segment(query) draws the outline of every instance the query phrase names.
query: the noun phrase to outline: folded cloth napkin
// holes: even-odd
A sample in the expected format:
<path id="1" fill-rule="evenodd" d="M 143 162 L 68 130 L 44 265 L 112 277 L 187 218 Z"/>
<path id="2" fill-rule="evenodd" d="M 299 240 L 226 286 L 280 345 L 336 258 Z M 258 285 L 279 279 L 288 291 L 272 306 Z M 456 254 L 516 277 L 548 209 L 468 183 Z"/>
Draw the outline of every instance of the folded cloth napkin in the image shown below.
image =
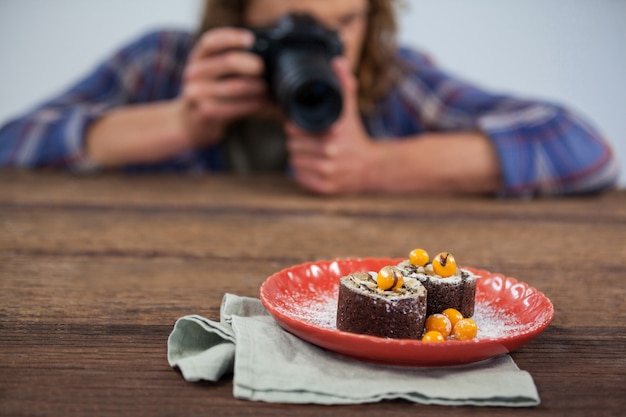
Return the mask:
<path id="1" fill-rule="evenodd" d="M 283 330 L 265 310 L 260 300 L 226 294 L 222 302 L 220 323 L 196 315 L 181 317 L 176 323 L 168 341 L 168 359 L 170 366 L 179 369 L 187 381 L 218 381 L 225 373 L 233 372 L 234 397 L 242 399 L 281 403 L 349 404 L 376 402 L 387 399 L 403 399 L 424 404 L 525 407 L 539 405 L 539 397 L 531 375 L 520 370 L 508 355 L 473 364 L 455 367 L 431 368 L 398 367 L 361 362 L 319 348 Z"/>

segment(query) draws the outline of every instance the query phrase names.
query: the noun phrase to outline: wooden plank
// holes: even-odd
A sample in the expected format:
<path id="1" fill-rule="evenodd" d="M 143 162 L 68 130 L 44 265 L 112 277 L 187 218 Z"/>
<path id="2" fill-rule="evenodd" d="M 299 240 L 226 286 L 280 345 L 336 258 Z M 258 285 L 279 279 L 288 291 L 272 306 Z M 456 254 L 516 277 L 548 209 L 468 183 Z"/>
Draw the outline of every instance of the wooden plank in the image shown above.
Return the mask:
<path id="1" fill-rule="evenodd" d="M 283 213 L 299 212 L 303 214 L 330 213 L 356 215 L 407 217 L 411 218 L 448 216 L 530 221 L 551 219 L 560 222 L 626 223 L 626 192 L 609 193 L 598 197 L 584 197 L 561 199 L 542 199 L 531 201 L 468 197 L 405 195 L 372 195 L 345 197 L 321 197 L 309 194 L 299 189 L 287 178 L 280 176 L 128 176 L 114 175 L 92 176 L 76 176 L 52 173 L 46 175 L 26 173 L 0 173 L 0 206 L 33 207 L 91 207 L 97 209 L 137 209 L 145 211 L 162 211 L 177 209 L 189 211 L 250 211 L 261 214 L 268 211 Z"/>
<path id="2" fill-rule="evenodd" d="M 210 415 L 292 415 L 301 411 L 306 415 L 327 415 L 341 411 L 343 415 L 378 415 L 385 411 L 394 415 L 404 415 L 410 411 L 428 416 L 443 415 L 485 415 L 496 410 L 498 415 L 513 414 L 515 410 L 474 408 L 420 407 L 397 401 L 368 405 L 364 407 L 328 407 L 310 406 L 302 407 L 233 401 L 230 377 L 216 383 L 189 384 L 168 366 L 165 357 L 165 343 L 170 327 L 161 325 L 120 325 L 98 326 L 78 324 L 63 326 L 47 326 L 40 328 L 27 324 L 4 328 L 0 338 L 0 354 L 12 361 L 3 361 L 0 366 L 4 380 L 12 383 L 3 386 L 3 399 L 0 410 L 4 415 L 19 416 L 26 415 L 25 410 L 36 407 L 40 415 L 85 415 L 90 412 L 100 416 L 119 415 L 132 410 L 134 416 L 175 415 L 183 412 L 188 416 L 210 411 Z M 512 355 L 521 368 L 531 372 L 542 395 L 543 404 L 532 410 L 533 414 L 552 415 L 556 409 L 560 415 L 588 416 L 601 409 L 603 415 L 619 415 L 623 408 L 622 383 L 626 375 L 624 360 L 606 361 L 607 357 L 618 358 L 623 351 L 621 344 L 626 340 L 611 340 L 612 329 L 594 327 L 564 330 L 552 326 L 543 337 Z M 581 372 L 584 376 L 585 384 L 580 383 Z"/>
<path id="3" fill-rule="evenodd" d="M 177 318 L 189 314 L 199 314 L 214 319 L 218 318 L 221 299 L 226 292 L 244 296 L 258 297 L 260 285 L 271 274 L 292 264 L 288 261 L 265 259 L 194 259 L 170 257 L 148 258 L 89 256 L 55 256 L 7 255 L 0 255 L 0 311 L 14 323 L 51 324 L 91 324 L 95 325 L 160 324 L 172 325 Z M 626 321 L 626 290 L 623 284 L 623 270 L 605 270 L 602 278 L 590 278 L 589 270 L 580 270 L 574 265 L 566 265 L 558 269 L 549 269 L 543 272 L 553 276 L 535 277 L 533 267 L 517 267 L 523 276 L 528 276 L 529 282 L 549 297 L 555 306 L 555 326 L 592 327 L 596 325 L 624 330 Z M 607 320 L 606 311 L 611 311 L 611 317 Z M 601 279 L 602 285 L 593 285 Z"/>
<path id="4" fill-rule="evenodd" d="M 274 213 L 178 211 L 95 210 L 87 209 L 0 207 L 0 250 L 63 252 L 127 253 L 138 256 L 151 254 L 196 257 L 206 256 L 257 257 L 286 257 L 306 260 L 321 258 L 355 256 L 404 256 L 414 246 L 423 246 L 431 251 L 448 250 L 475 266 L 488 267 L 492 261 L 502 258 L 534 260 L 547 264 L 584 258 L 593 251 L 595 265 L 624 265 L 626 260 L 626 245 L 622 245 L 626 230 L 626 224 L 601 223 L 582 221 L 566 224 L 550 220 L 518 221 L 497 218 L 432 216 L 425 218 L 397 218 L 393 216 L 379 216 L 375 217 L 312 213 Z"/>

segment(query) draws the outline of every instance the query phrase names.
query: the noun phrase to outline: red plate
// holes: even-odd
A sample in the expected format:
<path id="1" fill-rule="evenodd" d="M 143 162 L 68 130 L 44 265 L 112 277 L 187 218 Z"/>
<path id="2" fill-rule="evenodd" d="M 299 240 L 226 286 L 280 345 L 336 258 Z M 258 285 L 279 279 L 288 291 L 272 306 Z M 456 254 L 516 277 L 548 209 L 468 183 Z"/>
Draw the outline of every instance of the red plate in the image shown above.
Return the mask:
<path id="1" fill-rule="evenodd" d="M 480 277 L 477 281 L 475 320 L 480 330 L 476 339 L 469 341 L 448 340 L 441 343 L 424 343 L 419 340 L 382 338 L 339 331 L 335 325 L 337 295 L 339 278 L 354 272 L 377 271 L 384 266 L 398 264 L 402 259 L 374 258 L 368 259 L 352 259 L 312 262 L 294 266 L 271 275 L 261 286 L 260 297 L 264 305 L 281 327 L 309 342 L 332 351 L 357 359 L 394 365 L 427 366 L 447 366 L 471 363 L 508 353 L 524 345 L 539 335 L 552 321 L 554 314 L 553 304 L 542 293 L 524 283 L 500 274 L 466 267 Z"/>

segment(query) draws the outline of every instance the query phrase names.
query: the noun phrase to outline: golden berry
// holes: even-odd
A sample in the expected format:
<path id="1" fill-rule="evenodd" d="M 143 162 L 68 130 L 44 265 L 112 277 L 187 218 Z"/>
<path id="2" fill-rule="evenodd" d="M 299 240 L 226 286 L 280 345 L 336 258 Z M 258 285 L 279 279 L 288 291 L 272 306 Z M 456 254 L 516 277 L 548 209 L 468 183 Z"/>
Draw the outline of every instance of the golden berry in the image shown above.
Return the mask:
<path id="1" fill-rule="evenodd" d="M 478 327 L 472 319 L 466 318 L 458 321 L 455 325 L 453 330 L 454 336 L 457 340 L 470 340 L 476 337 L 478 329 Z"/>
<path id="2" fill-rule="evenodd" d="M 377 276 L 377 281 L 378 287 L 382 290 L 395 290 L 399 288 L 403 285 L 403 276 L 399 269 L 393 266 L 384 266 L 379 272 Z"/>
<path id="3" fill-rule="evenodd" d="M 409 259 L 412 265 L 417 266 L 425 266 L 429 261 L 429 254 L 423 249 L 419 248 L 412 251 L 411 251 L 409 255 Z"/>
<path id="4" fill-rule="evenodd" d="M 436 274 L 444 278 L 452 276 L 456 273 L 457 266 L 456 261 L 453 255 L 447 252 L 441 252 L 433 259 L 432 263 L 434 271 Z"/>
<path id="5" fill-rule="evenodd" d="M 442 314 L 448 318 L 451 323 L 452 327 L 453 328 L 459 320 L 461 320 L 464 318 L 462 314 L 457 310 L 453 308 L 449 308 L 444 310 L 441 314 Z"/>
<path id="6" fill-rule="evenodd" d="M 437 343 L 444 342 L 445 340 L 444 336 L 439 332 L 434 330 L 431 331 L 427 331 L 422 338 L 423 343 L 424 342 L 433 342 Z"/>
<path id="7" fill-rule="evenodd" d="M 444 338 L 448 337 L 452 330 L 452 325 L 449 319 L 445 315 L 441 314 L 433 314 L 427 318 L 425 323 L 425 327 L 427 331 L 436 331 L 443 335 Z"/>

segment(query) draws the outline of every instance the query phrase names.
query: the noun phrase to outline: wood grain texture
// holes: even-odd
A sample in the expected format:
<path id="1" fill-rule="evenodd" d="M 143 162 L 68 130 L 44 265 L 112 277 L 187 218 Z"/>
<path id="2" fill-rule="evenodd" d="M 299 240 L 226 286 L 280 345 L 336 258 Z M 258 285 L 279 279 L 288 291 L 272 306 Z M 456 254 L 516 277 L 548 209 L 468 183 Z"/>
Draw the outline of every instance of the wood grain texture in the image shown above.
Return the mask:
<path id="1" fill-rule="evenodd" d="M 626 192 L 617 192 L 595 197 L 518 201 L 463 197 L 377 196 L 326 198 L 307 195 L 283 178 L 70 176 L 57 174 L 0 173 L 0 416 L 97 416 L 244 415 L 265 416 L 384 415 L 477 415 L 600 416 L 623 415 L 626 380 Z M 340 407 L 277 405 L 234 400 L 230 378 L 216 383 L 187 384 L 166 362 L 166 340 L 177 317 L 194 313 L 218 319 L 220 301 L 225 292 L 255 297 L 263 280 L 274 271 L 305 261 L 343 257 L 402 257 L 415 246 L 452 251 L 461 263 L 519 278 L 545 293 L 555 305 L 555 321 L 540 337 L 512 355 L 519 367 L 532 373 L 543 403 L 532 410 L 422 406 L 400 401 Z"/>

